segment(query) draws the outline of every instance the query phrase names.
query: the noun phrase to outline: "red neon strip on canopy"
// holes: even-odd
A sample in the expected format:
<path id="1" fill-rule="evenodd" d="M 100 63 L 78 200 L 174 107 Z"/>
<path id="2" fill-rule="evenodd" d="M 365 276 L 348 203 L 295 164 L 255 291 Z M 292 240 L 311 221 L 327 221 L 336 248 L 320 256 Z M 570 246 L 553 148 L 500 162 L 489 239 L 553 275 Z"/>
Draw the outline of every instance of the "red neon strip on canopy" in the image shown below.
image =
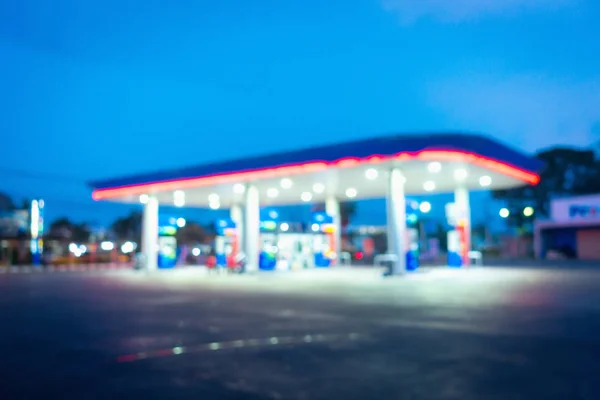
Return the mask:
<path id="1" fill-rule="evenodd" d="M 253 180 L 275 178 L 322 171 L 330 167 L 346 168 L 355 166 L 362 163 L 378 163 L 395 159 L 400 161 L 419 160 L 465 162 L 514 178 L 533 185 L 539 183 L 540 177 L 536 174 L 503 162 L 472 153 L 453 150 L 449 151 L 443 150 L 426 150 L 414 153 L 399 153 L 394 156 L 387 156 L 373 155 L 362 159 L 351 157 L 329 162 L 310 162 L 302 164 L 261 169 L 191 178 L 180 179 L 147 183 L 111 188 L 94 190 L 92 196 L 95 201 L 156 192 L 170 191 L 222 184 L 230 184 Z"/>

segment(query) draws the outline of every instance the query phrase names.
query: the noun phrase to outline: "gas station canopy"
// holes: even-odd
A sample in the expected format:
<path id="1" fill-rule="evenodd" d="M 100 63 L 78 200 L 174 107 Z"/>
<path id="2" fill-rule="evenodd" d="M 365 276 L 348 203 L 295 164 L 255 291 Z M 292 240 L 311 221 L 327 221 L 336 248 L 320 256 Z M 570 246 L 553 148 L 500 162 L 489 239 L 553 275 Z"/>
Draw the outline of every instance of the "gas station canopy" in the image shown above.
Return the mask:
<path id="1" fill-rule="evenodd" d="M 267 155 L 114 179 L 91 182 L 94 200 L 109 200 L 127 203 L 138 203 L 149 194 L 156 196 L 160 204 L 194 207 L 228 208 L 243 201 L 246 184 L 251 183 L 259 190 L 262 205 L 288 205 L 312 202 L 323 202 L 330 197 L 353 200 L 385 197 L 389 186 L 387 175 L 392 168 L 399 168 L 405 177 L 405 193 L 411 195 L 452 192 L 458 185 L 468 190 L 505 189 L 539 182 L 539 172 L 544 165 L 538 160 L 484 136 L 458 133 L 430 134 L 394 135 Z"/>

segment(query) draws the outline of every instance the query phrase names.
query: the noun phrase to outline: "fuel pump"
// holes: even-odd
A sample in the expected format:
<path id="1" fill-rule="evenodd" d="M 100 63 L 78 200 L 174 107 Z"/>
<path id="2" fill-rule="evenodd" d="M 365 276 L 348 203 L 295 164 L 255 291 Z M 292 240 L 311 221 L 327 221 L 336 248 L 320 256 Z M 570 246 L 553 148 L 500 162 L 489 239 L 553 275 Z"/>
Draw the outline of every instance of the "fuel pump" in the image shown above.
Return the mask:
<path id="1" fill-rule="evenodd" d="M 221 268 L 228 267 L 234 267 L 236 263 L 236 258 L 239 251 L 238 235 L 236 223 L 231 219 L 220 219 L 215 222 L 216 237 L 215 238 L 215 250 L 216 266 Z"/>
<path id="2" fill-rule="evenodd" d="M 166 223 L 159 225 L 159 234 L 158 243 L 159 247 L 157 264 L 158 268 L 174 268 L 177 262 L 177 242 L 176 238 L 177 226 L 170 221 Z"/>
<path id="3" fill-rule="evenodd" d="M 312 216 L 312 222 L 311 229 L 313 232 L 313 250 L 315 259 L 314 260 L 315 267 L 329 267 L 337 257 L 335 253 L 335 225 L 333 222 L 333 217 L 323 212 L 315 212 Z"/>
<path id="4" fill-rule="evenodd" d="M 260 238 L 260 242 L 261 248 L 259 258 L 259 269 L 261 270 L 272 271 L 276 269 L 277 265 L 277 256 L 278 252 L 277 239 L 277 220 L 267 220 L 265 221 L 261 221 L 260 227 L 261 231 Z"/>
<path id="5" fill-rule="evenodd" d="M 418 205 L 412 204 L 415 202 L 408 202 L 406 213 L 407 218 L 406 223 L 406 271 L 413 271 L 419 268 L 419 264 L 420 251 L 419 244 L 419 232 L 418 228 L 419 224 L 419 220 L 417 212 L 418 210 Z"/>

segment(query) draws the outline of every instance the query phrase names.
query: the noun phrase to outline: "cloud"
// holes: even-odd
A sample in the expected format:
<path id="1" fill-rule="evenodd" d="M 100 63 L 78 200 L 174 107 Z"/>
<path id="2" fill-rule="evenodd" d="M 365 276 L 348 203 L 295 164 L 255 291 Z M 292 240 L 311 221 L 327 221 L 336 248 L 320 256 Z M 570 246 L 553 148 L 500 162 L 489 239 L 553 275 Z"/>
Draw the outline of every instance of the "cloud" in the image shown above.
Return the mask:
<path id="1" fill-rule="evenodd" d="M 437 110 L 447 125 L 475 131 L 483 131 L 531 151 L 556 144 L 566 144 L 580 146 L 587 146 L 600 140 L 600 78 L 583 82 L 573 82 L 557 81 L 548 77 L 527 75 L 507 76 L 473 75 L 469 74 L 457 79 L 430 83 L 427 90 L 428 104 Z"/>
<path id="2" fill-rule="evenodd" d="M 411 23 L 423 18 L 430 18 L 445 22 L 454 23 L 469 20 L 473 20 L 492 15 L 511 14 L 536 10 L 555 10 L 565 6 L 573 5 L 581 0 L 382 0 L 384 9 L 397 14 L 403 23 Z"/>

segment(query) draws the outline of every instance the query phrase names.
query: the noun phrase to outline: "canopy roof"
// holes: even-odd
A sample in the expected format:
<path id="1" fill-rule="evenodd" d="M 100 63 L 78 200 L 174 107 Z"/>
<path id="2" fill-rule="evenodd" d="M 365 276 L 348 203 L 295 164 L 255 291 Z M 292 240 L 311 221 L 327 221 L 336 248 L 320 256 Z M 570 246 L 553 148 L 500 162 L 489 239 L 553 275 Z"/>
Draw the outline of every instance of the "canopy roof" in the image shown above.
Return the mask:
<path id="1" fill-rule="evenodd" d="M 354 198 L 372 198 L 385 196 L 387 185 L 383 177 L 390 168 L 401 168 L 407 178 L 406 191 L 410 194 L 452 191 L 458 183 L 471 189 L 499 189 L 539 183 L 538 173 L 544 166 L 539 160 L 484 136 L 459 133 L 436 133 L 387 136 L 228 161 L 105 180 L 90 182 L 95 200 L 110 199 L 123 202 L 139 202 L 139 195 L 156 194 L 160 202 L 173 204 L 173 191 L 183 191 L 186 205 L 207 206 L 218 197 L 220 206 L 226 206 L 240 201 L 243 196 L 243 183 L 253 182 L 265 196 L 260 197 L 270 204 L 292 204 L 304 201 L 320 201 L 331 195 Z"/>

